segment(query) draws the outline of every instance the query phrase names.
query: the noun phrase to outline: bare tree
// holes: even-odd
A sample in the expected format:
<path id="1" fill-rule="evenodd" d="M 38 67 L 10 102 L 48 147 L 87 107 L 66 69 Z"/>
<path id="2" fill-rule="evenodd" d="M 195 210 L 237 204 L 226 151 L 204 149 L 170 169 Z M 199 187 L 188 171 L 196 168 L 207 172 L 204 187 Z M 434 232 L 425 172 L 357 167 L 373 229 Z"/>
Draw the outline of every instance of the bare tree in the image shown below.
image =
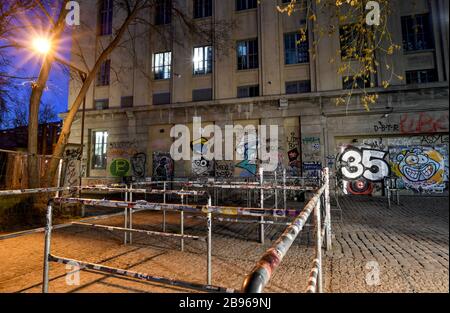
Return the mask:
<path id="1" fill-rule="evenodd" d="M 181 33 L 179 36 L 175 36 L 173 30 L 164 31 L 153 22 L 149 20 L 149 11 L 158 5 L 159 0 L 114 0 L 114 16 L 119 16 L 121 20 L 120 26 L 115 29 L 111 38 L 107 43 L 102 46 L 93 66 L 91 67 L 85 62 L 86 58 L 81 48 L 78 57 L 84 64 L 87 74 L 83 81 L 79 92 L 64 120 L 62 130 L 54 152 L 47 178 L 48 183 L 52 181 L 55 175 L 58 165 L 57 158 L 62 157 L 69 138 L 72 125 L 89 88 L 96 78 L 102 64 L 110 56 L 112 52 L 118 48 L 123 47 L 131 48 L 126 50 L 130 53 L 132 58 L 136 58 L 135 42 L 141 39 L 146 41 L 150 31 L 158 33 L 162 39 L 168 43 L 173 42 L 183 45 L 187 35 L 197 37 L 209 41 L 214 41 L 214 45 L 224 52 L 229 43 L 229 36 L 234 26 L 234 22 L 217 21 L 210 23 L 195 23 L 178 4 L 176 0 L 168 1 L 172 20 L 172 24 L 177 24 Z M 145 31 L 138 33 L 134 33 L 131 28 L 138 25 L 144 26 Z M 74 44 L 77 45 L 76 38 Z"/>

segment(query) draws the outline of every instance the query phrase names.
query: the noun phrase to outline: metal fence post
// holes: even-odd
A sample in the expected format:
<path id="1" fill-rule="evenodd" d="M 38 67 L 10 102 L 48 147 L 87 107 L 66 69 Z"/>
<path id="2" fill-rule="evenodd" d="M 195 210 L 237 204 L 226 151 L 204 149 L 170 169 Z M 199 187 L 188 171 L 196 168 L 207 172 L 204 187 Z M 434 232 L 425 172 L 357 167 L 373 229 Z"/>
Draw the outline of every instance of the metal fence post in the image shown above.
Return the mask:
<path id="1" fill-rule="evenodd" d="M 163 232 L 166 232 L 166 212 L 163 208 Z M 167 184 L 168 183 L 164 182 L 164 190 L 163 199 L 163 203 L 166 204 L 166 192 Z"/>
<path id="2" fill-rule="evenodd" d="M 286 184 L 286 169 L 283 169 L 283 195 L 284 209 L 286 213 L 287 207 L 287 201 Z"/>
<path id="3" fill-rule="evenodd" d="M 49 261 L 51 245 L 52 220 L 52 202 L 49 202 L 47 209 L 46 221 L 45 238 L 44 261 L 43 286 L 42 289 L 43 294 L 44 293 L 48 293 L 49 279 Z"/>
<path id="4" fill-rule="evenodd" d="M 263 176 L 264 170 L 261 166 L 260 171 L 260 184 L 261 188 L 260 189 L 260 208 L 263 209 L 264 209 L 264 193 L 263 188 L 264 178 Z M 259 240 L 261 244 L 264 244 L 265 239 L 265 235 L 264 233 L 265 229 L 264 218 L 262 215 L 260 218 L 260 225 L 259 230 L 260 240 Z"/>
<path id="5" fill-rule="evenodd" d="M 129 208 L 129 228 L 132 229 L 133 229 L 133 208 Z M 129 201 L 132 202 L 133 202 L 133 191 L 132 193 L 133 186 L 131 182 L 129 192 Z M 133 235 L 131 231 L 129 234 L 129 243 L 132 244 L 132 239 Z"/>
<path id="6" fill-rule="evenodd" d="M 328 252 L 332 249 L 332 245 L 331 214 L 330 193 L 330 172 L 329 168 L 325 168 L 324 171 L 324 175 L 325 185 L 326 187 L 324 191 L 325 209 L 325 213 L 326 241 L 326 248 Z"/>
<path id="7" fill-rule="evenodd" d="M 320 198 L 319 198 L 315 207 L 314 211 L 315 215 L 316 237 L 316 258 L 318 259 L 319 263 L 319 267 L 317 285 L 317 289 L 319 293 L 322 293 L 322 278 L 323 280 L 322 271 L 322 248 L 321 227 L 321 211 L 320 213 L 321 207 Z"/>
<path id="8" fill-rule="evenodd" d="M 181 235 L 184 235 L 184 211 L 185 210 L 181 209 L 180 214 L 180 223 Z M 181 237 L 180 244 L 181 242 L 181 251 L 184 252 L 184 237 Z M 181 195 L 181 200 L 183 206 L 184 203 L 184 197 L 185 196 Z"/>
<path id="9" fill-rule="evenodd" d="M 208 203 L 207 224 L 207 284 L 210 285 L 212 284 L 212 213 L 208 210 L 211 205 L 211 198 L 209 198 Z"/>
<path id="10" fill-rule="evenodd" d="M 124 208 L 124 228 L 127 228 L 128 226 L 128 208 Z M 127 243 L 127 231 L 125 231 L 124 234 L 124 245 L 128 244 Z"/>

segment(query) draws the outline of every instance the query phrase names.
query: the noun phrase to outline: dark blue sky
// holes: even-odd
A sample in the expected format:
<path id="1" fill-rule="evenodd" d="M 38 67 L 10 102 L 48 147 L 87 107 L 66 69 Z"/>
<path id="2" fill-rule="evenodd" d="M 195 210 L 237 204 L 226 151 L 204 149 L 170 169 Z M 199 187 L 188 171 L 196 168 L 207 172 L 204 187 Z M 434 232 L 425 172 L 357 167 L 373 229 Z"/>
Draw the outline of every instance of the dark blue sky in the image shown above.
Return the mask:
<path id="1" fill-rule="evenodd" d="M 55 63 L 52 68 L 51 74 L 45 92 L 44 92 L 42 101 L 51 104 L 55 109 L 59 113 L 67 111 L 68 103 L 68 93 L 69 77 L 66 71 L 59 65 Z M 38 76 L 42 60 L 37 57 L 29 59 L 29 54 L 27 51 L 22 51 L 15 56 L 15 63 L 20 67 L 16 74 L 25 77 L 36 77 Z M 32 80 L 25 80 L 17 82 L 18 102 L 29 101 L 30 85 Z M 70 61 L 70 53 L 66 52 L 64 55 L 65 59 Z M 26 60 L 30 59 L 23 65 L 23 60 Z M 26 106 L 28 103 L 24 103 Z"/>

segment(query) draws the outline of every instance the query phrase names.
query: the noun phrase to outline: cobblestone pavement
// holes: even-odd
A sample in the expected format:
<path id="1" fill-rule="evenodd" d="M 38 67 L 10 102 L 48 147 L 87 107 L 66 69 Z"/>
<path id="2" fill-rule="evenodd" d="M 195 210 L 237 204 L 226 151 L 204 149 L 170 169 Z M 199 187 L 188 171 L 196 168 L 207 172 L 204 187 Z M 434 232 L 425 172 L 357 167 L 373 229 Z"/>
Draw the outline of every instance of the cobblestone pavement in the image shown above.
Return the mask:
<path id="1" fill-rule="evenodd" d="M 324 255 L 325 292 L 449 292 L 449 230 L 448 197 L 402 197 L 400 205 L 387 209 L 385 199 L 381 198 L 341 198 L 342 220 L 339 211 L 333 211 L 333 250 Z M 52 254 L 170 278 L 202 283 L 206 280 L 206 251 L 204 242 L 185 241 L 185 252 L 179 251 L 179 239 L 164 239 L 134 234 L 134 244 L 125 246 L 121 243 L 123 235 L 100 230 L 73 227 L 55 231 L 52 243 Z M 257 225 L 213 223 L 213 284 L 221 286 L 239 289 L 245 275 L 264 252 L 283 230 L 283 226 L 268 226 L 266 230 L 267 240 L 265 246 L 257 243 Z M 0 274 L 0 292 L 40 292 L 42 279 L 43 234 L 37 234 L 0 242 L 0 258 L 2 270 Z M 66 267 L 52 262 L 50 292 L 193 292 L 188 290 L 88 271 L 80 272 L 80 286 L 69 286 L 66 282 Z M 308 226 L 289 251 L 266 290 L 270 292 L 304 292 L 313 256 L 313 230 Z M 134 218 L 136 228 L 160 230 L 161 215 L 154 213 L 139 213 Z M 205 221 L 196 219 L 187 219 L 185 233 L 203 235 L 205 230 Z M 179 215 L 168 215 L 169 231 L 178 232 Z M 122 218 L 111 218 L 103 224 L 122 225 Z"/>

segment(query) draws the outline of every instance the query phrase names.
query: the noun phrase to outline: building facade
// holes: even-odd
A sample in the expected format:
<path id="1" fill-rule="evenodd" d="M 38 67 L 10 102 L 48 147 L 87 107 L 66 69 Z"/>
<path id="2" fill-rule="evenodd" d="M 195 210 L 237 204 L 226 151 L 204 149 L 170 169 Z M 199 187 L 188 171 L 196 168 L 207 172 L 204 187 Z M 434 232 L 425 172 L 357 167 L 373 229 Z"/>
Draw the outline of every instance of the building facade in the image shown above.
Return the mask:
<path id="1" fill-rule="evenodd" d="M 337 74 L 341 63 L 335 52 L 341 49 L 339 31 L 321 38 L 308 27 L 307 40 L 299 43 L 299 29 L 310 21 L 300 12 L 290 16 L 278 12 L 276 6 L 289 1 L 275 0 L 256 1 L 250 0 L 176 0 L 177 6 L 193 24 L 203 29 L 217 29 L 209 37 L 187 32 L 171 14 L 170 1 L 165 0 L 142 14 L 142 18 L 151 21 L 152 27 L 142 24 L 131 25 L 124 42 L 102 66 L 95 85 L 91 86 L 87 96 L 83 140 L 81 136 L 81 113 L 73 125 L 70 140 L 72 144 L 84 143 L 83 176 L 87 184 L 117 181 L 128 175 L 140 180 L 149 177 L 217 177 L 254 176 L 259 165 L 244 161 L 172 161 L 169 152 L 174 139 L 170 135 L 173 125 L 183 124 L 192 130 L 193 117 L 201 117 L 203 126 L 214 124 L 223 130 L 226 125 L 279 125 L 279 169 L 286 169 L 290 175 L 315 176 L 320 168 L 327 166 L 345 183 L 340 185 L 346 193 L 367 194 L 378 192 L 381 181 L 388 177 L 396 177 L 396 185 L 407 190 L 441 192 L 448 188 L 448 1 L 438 0 L 398 1 L 393 1 L 395 9 L 389 19 L 393 41 L 403 46 L 400 52 L 376 56 L 379 66 L 370 90 L 380 96 L 368 113 L 361 103 L 362 92 L 355 91 L 348 104 L 337 106 L 335 100 L 347 92 L 346 74 Z M 122 21 L 113 7 L 113 0 L 81 1 L 83 29 L 74 29 L 73 62 L 80 67 L 92 67 L 99 53 Z M 317 12 L 317 24 L 341 26 L 326 12 Z M 75 98 L 81 86 L 74 79 L 70 85 L 69 105 Z M 384 64 L 395 66 L 395 72 L 404 79 L 393 77 Z M 209 138 L 202 138 L 201 143 L 193 142 L 191 147 L 207 145 Z M 315 41 L 319 43 L 314 57 L 310 52 Z M 381 85 L 386 79 L 392 83 L 387 89 Z M 234 144 L 239 145 L 239 137 Z"/>

